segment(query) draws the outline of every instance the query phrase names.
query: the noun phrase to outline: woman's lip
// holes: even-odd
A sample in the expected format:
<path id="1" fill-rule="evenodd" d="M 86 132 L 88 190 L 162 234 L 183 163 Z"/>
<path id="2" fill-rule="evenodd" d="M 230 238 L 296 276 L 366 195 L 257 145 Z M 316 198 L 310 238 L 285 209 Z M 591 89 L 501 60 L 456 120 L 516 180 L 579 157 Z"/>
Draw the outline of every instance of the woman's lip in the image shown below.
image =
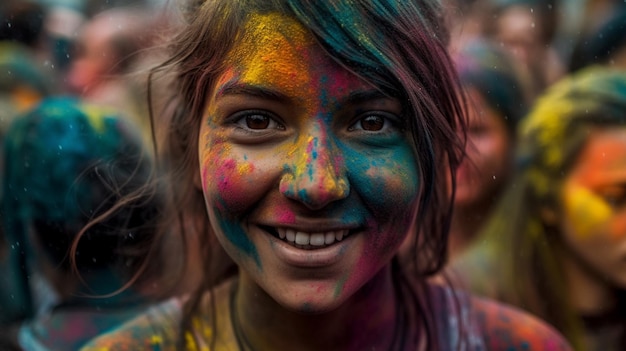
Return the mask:
<path id="1" fill-rule="evenodd" d="M 338 263 L 345 255 L 348 247 L 353 240 L 352 237 L 358 235 L 356 232 L 343 240 L 335 243 L 329 246 L 313 249 L 304 249 L 298 248 L 266 232 L 271 241 L 271 247 L 277 258 L 289 265 L 297 267 L 308 268 L 327 267 Z"/>

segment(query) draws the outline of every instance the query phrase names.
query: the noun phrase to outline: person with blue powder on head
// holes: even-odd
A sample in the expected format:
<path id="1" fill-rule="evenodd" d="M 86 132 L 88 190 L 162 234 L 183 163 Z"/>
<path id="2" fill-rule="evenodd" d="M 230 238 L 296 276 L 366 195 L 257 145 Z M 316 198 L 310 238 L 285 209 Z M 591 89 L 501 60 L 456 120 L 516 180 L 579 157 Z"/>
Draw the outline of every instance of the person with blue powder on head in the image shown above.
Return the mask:
<path id="1" fill-rule="evenodd" d="M 157 193 L 149 197 L 136 195 L 137 190 L 153 177 L 152 159 L 144 148 L 138 132 L 125 122 L 121 114 L 92 106 L 70 98 L 49 98 L 22 116 L 15 119 L 10 128 L 5 141 L 4 157 L 6 165 L 2 179 L 2 226 L 6 247 L 2 254 L 5 258 L 1 267 L 3 279 L 11 279 L 13 290 L 5 292 L 0 303 L 2 311 L 20 310 L 25 318 L 23 322 L 4 327 L 6 342 L 27 350 L 76 350 L 87 340 L 131 318 L 145 307 L 148 301 L 147 291 L 142 282 L 130 279 L 141 267 L 148 254 L 148 245 L 153 239 L 161 201 Z M 119 289 L 132 286 L 117 295 Z"/>

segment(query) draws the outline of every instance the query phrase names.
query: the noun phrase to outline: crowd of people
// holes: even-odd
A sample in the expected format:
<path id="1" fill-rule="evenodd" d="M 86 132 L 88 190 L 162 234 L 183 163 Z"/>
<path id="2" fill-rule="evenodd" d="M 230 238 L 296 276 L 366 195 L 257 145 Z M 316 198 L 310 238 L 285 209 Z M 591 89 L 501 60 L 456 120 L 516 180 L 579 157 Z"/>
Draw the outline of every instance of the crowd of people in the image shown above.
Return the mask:
<path id="1" fill-rule="evenodd" d="M 363 350 L 626 351 L 626 2 L 614 0 L 315 0 L 211 0 L 72 2 L 5 0 L 0 9 L 0 351 L 29 350 Z"/>

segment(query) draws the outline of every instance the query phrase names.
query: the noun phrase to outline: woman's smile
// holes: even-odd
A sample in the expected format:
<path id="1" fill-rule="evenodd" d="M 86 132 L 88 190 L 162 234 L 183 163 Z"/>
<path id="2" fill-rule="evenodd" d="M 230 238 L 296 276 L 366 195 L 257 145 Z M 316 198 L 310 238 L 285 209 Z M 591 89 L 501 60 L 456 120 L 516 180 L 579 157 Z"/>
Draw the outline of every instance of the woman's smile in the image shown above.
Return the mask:
<path id="1" fill-rule="evenodd" d="M 290 266 L 305 268 L 315 268 L 330 267 L 340 262 L 345 253 L 353 242 L 352 238 L 347 235 L 350 231 L 346 230 L 329 231 L 325 233 L 307 233 L 290 229 L 280 228 L 279 230 L 284 233 L 285 237 L 280 239 L 280 234 L 277 236 L 263 228 L 258 227 L 265 231 L 270 237 L 269 243 L 273 252 L 280 261 Z M 304 241 L 319 236 L 320 241 L 325 240 L 326 234 L 329 238 L 329 244 L 313 245 Z"/>
<path id="2" fill-rule="evenodd" d="M 306 232 L 302 230 L 280 227 L 276 228 L 268 227 L 263 227 L 267 232 L 276 237 L 299 249 L 310 250 L 320 249 L 334 244 L 341 241 L 350 234 L 350 230 L 345 229 L 331 230 L 318 229 L 314 232 Z"/>

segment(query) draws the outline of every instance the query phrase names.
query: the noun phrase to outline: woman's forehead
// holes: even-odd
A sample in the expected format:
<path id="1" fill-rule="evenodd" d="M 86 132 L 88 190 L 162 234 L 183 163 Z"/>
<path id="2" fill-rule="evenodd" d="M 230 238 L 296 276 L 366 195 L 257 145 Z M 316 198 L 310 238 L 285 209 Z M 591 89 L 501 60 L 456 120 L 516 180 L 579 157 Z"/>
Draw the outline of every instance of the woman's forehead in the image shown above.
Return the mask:
<path id="1" fill-rule="evenodd" d="M 282 14 L 274 13 L 268 14 L 250 14 L 242 30 L 241 38 L 234 46 L 226 60 L 230 62 L 240 63 L 260 56 L 261 60 L 257 63 L 270 63 L 281 59 L 296 59 L 293 57 L 284 57 L 291 52 L 298 53 L 303 52 L 315 44 L 315 40 L 310 32 L 301 24 L 293 18 Z"/>
<path id="2" fill-rule="evenodd" d="M 334 61 L 318 43 L 313 36 L 302 24 L 287 15 L 275 14 L 253 14 L 246 23 L 241 41 L 234 46 L 227 59 L 225 72 L 218 81 L 215 94 L 219 96 L 224 87 L 235 86 L 262 88 L 277 92 L 294 100 L 320 98 L 320 94 L 328 98 L 330 103 L 341 95 L 348 95 L 353 92 L 374 89 L 374 87 Z"/>

